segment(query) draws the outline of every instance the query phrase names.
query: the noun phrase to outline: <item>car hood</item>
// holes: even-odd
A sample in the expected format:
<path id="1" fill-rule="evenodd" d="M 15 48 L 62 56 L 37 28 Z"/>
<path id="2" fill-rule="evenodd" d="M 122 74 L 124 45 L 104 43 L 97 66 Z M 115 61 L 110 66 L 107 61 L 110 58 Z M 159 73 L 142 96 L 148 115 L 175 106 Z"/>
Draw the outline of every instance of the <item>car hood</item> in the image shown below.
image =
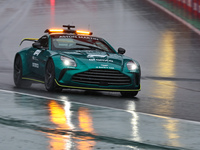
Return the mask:
<path id="1" fill-rule="evenodd" d="M 109 69 L 114 69 L 121 70 L 123 65 L 123 55 L 115 54 L 116 53 L 99 52 L 84 51 L 82 52 L 64 52 L 60 53 L 60 55 L 67 56 L 73 58 L 78 64 L 82 64 L 88 67 L 89 68 Z"/>

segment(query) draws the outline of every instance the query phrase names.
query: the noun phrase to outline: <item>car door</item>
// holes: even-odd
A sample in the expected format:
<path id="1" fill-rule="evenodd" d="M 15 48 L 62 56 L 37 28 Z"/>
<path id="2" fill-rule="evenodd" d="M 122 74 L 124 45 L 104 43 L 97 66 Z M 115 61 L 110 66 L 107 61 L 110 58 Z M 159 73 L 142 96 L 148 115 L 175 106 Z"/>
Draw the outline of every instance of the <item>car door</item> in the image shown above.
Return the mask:
<path id="1" fill-rule="evenodd" d="M 41 37 L 37 42 L 41 45 L 39 49 L 35 48 L 35 49 L 32 56 L 32 71 L 37 77 L 42 78 L 44 77 L 45 69 L 46 62 L 49 56 L 48 45 L 48 36 L 45 35 Z"/>

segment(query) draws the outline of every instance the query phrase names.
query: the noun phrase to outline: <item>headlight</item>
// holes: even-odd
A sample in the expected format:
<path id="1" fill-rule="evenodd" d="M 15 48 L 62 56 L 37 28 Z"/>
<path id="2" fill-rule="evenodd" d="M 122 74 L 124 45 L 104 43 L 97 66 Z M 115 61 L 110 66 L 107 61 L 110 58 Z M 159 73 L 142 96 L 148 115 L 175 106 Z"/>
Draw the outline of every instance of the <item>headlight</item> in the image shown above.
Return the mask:
<path id="1" fill-rule="evenodd" d="M 66 66 L 76 67 L 77 66 L 75 61 L 74 60 L 64 56 L 61 56 L 60 58 Z"/>
<path id="2" fill-rule="evenodd" d="M 132 71 L 133 70 L 137 69 L 138 67 L 136 63 L 132 61 L 129 61 L 127 64 L 127 68 Z"/>

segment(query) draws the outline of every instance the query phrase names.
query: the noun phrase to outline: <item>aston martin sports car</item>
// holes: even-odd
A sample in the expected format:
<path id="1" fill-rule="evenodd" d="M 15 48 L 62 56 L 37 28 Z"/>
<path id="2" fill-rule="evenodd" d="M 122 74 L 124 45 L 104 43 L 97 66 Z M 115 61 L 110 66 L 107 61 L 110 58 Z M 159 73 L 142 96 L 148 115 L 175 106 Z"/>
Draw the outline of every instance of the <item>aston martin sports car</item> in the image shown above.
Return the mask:
<path id="1" fill-rule="evenodd" d="M 140 83 L 141 71 L 139 63 L 135 60 L 124 55 L 126 49 L 120 48 L 117 51 L 105 40 L 103 38 L 92 36 L 92 32 L 79 30 L 74 30 L 75 26 L 69 25 L 63 25 L 63 28 L 59 29 L 45 29 L 46 34 L 39 38 L 26 38 L 21 41 L 20 46 L 25 41 L 32 41 L 33 43 L 31 47 L 25 48 L 16 53 L 14 60 L 14 82 L 17 87 L 30 87 L 34 82 L 43 83 L 45 86 L 47 91 L 54 92 L 62 91 L 63 88 L 67 88 L 88 90 L 111 91 L 120 92 L 122 96 L 135 97 L 140 90 Z"/>

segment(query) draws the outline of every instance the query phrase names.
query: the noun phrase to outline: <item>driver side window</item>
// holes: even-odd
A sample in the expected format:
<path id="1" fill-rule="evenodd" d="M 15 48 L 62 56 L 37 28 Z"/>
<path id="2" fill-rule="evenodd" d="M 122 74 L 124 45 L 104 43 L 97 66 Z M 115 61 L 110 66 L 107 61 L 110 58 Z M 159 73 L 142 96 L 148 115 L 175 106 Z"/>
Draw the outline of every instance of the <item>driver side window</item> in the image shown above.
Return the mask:
<path id="1" fill-rule="evenodd" d="M 48 49 L 48 38 L 45 34 L 45 36 L 42 36 L 38 41 L 41 45 L 42 48 Z"/>

